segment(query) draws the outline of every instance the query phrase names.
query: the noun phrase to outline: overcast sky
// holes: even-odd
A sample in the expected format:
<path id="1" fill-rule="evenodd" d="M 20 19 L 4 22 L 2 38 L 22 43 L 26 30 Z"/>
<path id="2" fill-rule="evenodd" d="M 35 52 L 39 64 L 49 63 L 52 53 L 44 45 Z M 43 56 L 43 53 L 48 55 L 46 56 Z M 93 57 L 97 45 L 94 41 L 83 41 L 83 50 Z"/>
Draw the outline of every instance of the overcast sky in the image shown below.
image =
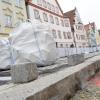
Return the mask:
<path id="1" fill-rule="evenodd" d="M 64 13 L 65 12 L 75 8 L 76 6 L 77 8 L 79 13 L 82 20 L 84 24 L 86 24 L 90 22 L 93 22 L 93 20 L 96 24 L 98 29 L 99 28 L 100 30 L 100 0 L 58 0 L 59 3 Z"/>

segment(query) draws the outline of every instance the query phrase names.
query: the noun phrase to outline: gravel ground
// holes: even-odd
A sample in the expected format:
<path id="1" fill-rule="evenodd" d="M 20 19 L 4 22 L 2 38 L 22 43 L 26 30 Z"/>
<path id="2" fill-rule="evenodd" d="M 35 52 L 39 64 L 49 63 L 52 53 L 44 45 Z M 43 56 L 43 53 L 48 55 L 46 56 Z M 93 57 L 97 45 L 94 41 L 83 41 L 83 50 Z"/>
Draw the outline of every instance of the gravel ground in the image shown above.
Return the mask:
<path id="1" fill-rule="evenodd" d="M 76 94 L 71 100 L 100 100 L 100 87 L 93 86 L 89 86 L 87 87 L 81 91 L 78 91 Z"/>
<path id="2" fill-rule="evenodd" d="M 88 82 L 86 87 L 82 90 L 78 91 L 74 97 L 69 100 L 100 100 L 100 72 L 89 82 Z M 98 85 L 97 83 L 97 79 L 99 83 Z"/>

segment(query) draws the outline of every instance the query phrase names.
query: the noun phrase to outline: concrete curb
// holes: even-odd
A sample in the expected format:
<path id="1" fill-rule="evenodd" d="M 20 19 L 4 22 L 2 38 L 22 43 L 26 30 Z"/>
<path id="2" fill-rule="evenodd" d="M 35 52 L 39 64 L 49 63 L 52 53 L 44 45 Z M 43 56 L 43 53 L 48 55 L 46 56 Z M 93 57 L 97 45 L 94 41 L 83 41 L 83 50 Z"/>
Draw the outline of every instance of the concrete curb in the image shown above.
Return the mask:
<path id="1" fill-rule="evenodd" d="M 76 87 L 79 88 L 80 88 L 80 85 L 87 80 L 92 76 L 95 74 L 96 70 L 100 69 L 100 56 L 95 56 L 97 57 L 94 57 L 85 61 L 85 62 L 78 65 L 66 68 L 63 70 L 58 71 L 54 73 L 41 77 L 40 77 L 36 80 L 32 82 L 26 84 L 14 85 L 10 86 L 10 88 L 8 84 L 8 88 L 0 88 L 0 100 L 64 100 L 66 98 L 70 98 L 70 96 L 74 94 L 76 91 L 77 90 Z"/>

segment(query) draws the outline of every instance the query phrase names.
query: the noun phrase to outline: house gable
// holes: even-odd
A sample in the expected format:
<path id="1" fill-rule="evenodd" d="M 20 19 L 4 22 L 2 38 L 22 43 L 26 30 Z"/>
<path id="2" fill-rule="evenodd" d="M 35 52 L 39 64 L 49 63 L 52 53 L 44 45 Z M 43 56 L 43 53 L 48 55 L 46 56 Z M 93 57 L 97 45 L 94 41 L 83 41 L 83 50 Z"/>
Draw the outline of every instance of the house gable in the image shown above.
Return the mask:
<path id="1" fill-rule="evenodd" d="M 63 11 L 62 11 L 60 6 L 57 0 L 28 0 L 28 5 L 34 6 L 39 9 L 49 12 L 51 12 L 53 14 L 57 15 L 61 17 L 63 17 Z"/>
<path id="2" fill-rule="evenodd" d="M 72 10 L 65 13 L 64 12 L 64 17 L 67 18 L 71 19 L 70 20 L 71 25 L 78 24 L 82 24 L 82 22 L 79 14 L 77 8 L 76 8 Z"/>
<path id="3" fill-rule="evenodd" d="M 78 24 L 82 24 L 82 22 L 78 11 L 75 7 L 75 23 Z"/>

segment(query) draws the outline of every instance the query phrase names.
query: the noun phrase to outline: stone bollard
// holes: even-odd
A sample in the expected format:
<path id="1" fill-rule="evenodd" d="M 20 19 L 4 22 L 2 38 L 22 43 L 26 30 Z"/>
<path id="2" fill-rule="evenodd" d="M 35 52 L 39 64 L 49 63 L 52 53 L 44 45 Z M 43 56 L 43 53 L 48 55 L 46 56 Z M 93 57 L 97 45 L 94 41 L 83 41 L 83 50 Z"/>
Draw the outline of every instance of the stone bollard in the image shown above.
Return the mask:
<path id="1" fill-rule="evenodd" d="M 83 62 L 84 62 L 85 58 L 84 60 L 84 54 L 74 54 L 76 55 L 72 55 L 68 57 L 68 65 L 72 66 L 75 65 L 79 64 Z"/>
<path id="2" fill-rule="evenodd" d="M 12 65 L 11 70 L 11 75 L 13 84 L 14 83 L 24 83 L 29 82 L 35 80 L 38 76 L 38 72 L 36 64 L 32 63 L 25 63 L 21 64 L 18 64 Z"/>

